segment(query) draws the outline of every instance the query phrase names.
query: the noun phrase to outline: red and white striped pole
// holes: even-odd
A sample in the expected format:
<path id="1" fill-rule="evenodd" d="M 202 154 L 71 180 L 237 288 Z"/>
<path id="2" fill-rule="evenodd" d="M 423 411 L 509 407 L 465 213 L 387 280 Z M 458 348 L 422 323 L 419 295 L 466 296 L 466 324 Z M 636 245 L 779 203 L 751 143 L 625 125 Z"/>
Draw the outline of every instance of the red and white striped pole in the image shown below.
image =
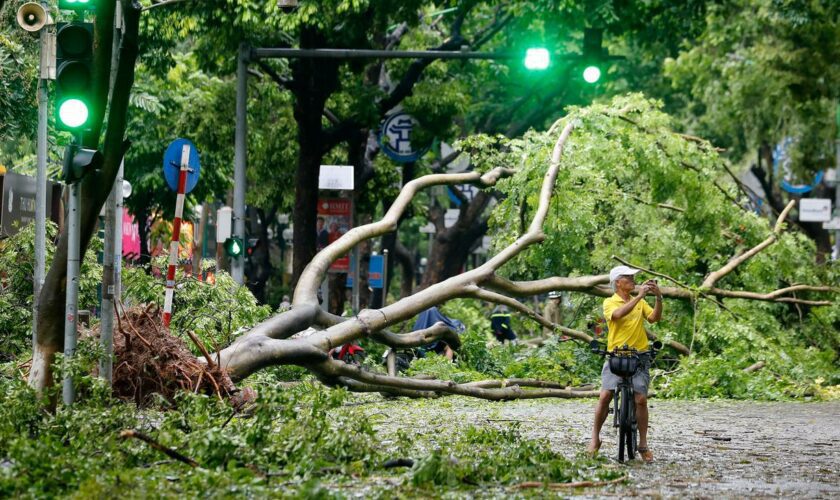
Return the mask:
<path id="1" fill-rule="evenodd" d="M 185 189 L 189 167 L 190 146 L 186 143 L 182 148 L 176 204 L 175 216 L 170 247 L 169 264 L 166 279 L 166 286 L 164 310 L 163 316 L 164 326 L 169 327 L 171 319 L 175 282 L 175 272 L 178 260 L 180 233 L 185 196 Z"/>

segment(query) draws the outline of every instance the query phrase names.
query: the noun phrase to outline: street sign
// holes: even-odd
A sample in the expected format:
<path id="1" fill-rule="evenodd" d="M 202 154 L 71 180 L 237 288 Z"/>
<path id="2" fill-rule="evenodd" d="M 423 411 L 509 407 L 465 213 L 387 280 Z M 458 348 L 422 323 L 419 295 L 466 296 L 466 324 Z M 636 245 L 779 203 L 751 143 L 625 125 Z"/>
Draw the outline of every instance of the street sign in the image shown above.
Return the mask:
<path id="1" fill-rule="evenodd" d="M 836 230 L 840 231 L 840 217 L 836 217 L 828 221 L 823 223 L 822 225 L 823 229 L 828 230 Z"/>
<path id="2" fill-rule="evenodd" d="M 785 191 L 792 194 L 803 194 L 811 191 L 822 182 L 824 171 L 819 171 L 815 176 L 814 181 L 810 184 L 791 184 L 791 165 L 792 161 L 790 151 L 795 141 L 792 137 L 786 137 L 776 145 L 773 151 L 773 163 L 774 175 L 781 180 L 781 187 Z M 780 169 L 784 172 L 780 174 Z"/>
<path id="3" fill-rule="evenodd" d="M 399 163 L 407 163 L 416 161 L 424 154 L 428 147 L 422 148 L 417 148 L 411 145 L 411 135 L 413 128 L 417 125 L 417 121 L 411 116 L 404 112 L 400 111 L 386 116 L 379 133 L 379 144 L 386 156 Z"/>
<path id="4" fill-rule="evenodd" d="M 36 178 L 10 172 L 0 175 L 0 239 L 14 235 L 26 225 L 35 220 Z M 48 217 L 55 222 L 58 222 L 58 215 L 52 207 L 59 207 L 58 200 L 54 200 L 56 189 L 56 183 L 47 181 L 45 188 L 47 195 L 46 199 L 47 207 L 46 212 Z"/>
<path id="5" fill-rule="evenodd" d="M 354 166 L 321 165 L 319 175 L 319 184 L 318 188 L 324 190 L 354 190 Z"/>
<path id="6" fill-rule="evenodd" d="M 799 220 L 805 222 L 826 222 L 831 220 L 831 199 L 804 198 L 800 200 L 799 215 Z"/>
<path id="7" fill-rule="evenodd" d="M 193 143 L 187 139 L 179 138 L 171 142 L 165 152 L 163 162 L 163 171 L 167 184 L 173 191 L 177 192 L 183 149 L 185 145 L 189 147 L 187 178 L 184 193 L 187 194 L 191 192 L 197 184 L 200 172 L 199 152 Z"/>
<path id="8" fill-rule="evenodd" d="M 369 286 L 373 289 L 379 289 L 383 288 L 384 260 L 383 255 L 372 255 L 369 262 L 368 281 Z"/>

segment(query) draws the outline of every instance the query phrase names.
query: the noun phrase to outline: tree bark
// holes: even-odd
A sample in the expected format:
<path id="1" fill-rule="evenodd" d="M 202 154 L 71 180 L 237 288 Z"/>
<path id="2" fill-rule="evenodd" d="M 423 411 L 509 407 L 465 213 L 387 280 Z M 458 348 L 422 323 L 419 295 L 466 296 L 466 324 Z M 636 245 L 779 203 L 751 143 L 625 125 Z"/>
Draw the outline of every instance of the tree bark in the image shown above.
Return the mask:
<path id="1" fill-rule="evenodd" d="M 326 59 L 298 59 L 292 63 L 295 101 L 294 108 L 294 116 L 298 126 L 298 136 L 299 150 L 295 179 L 295 189 L 296 197 L 293 212 L 294 231 L 293 236 L 293 266 L 292 287 L 294 288 L 302 272 L 316 252 L 316 236 L 315 232 L 317 212 L 319 170 L 324 153 L 322 117 L 327 99 L 338 87 L 338 62 Z M 312 48 L 323 47 L 325 40 L 324 35 L 312 28 L 305 28 L 301 34 L 300 41 L 301 48 Z"/>
<path id="2" fill-rule="evenodd" d="M 480 191 L 471 202 L 462 204 L 461 212 L 456 223 L 451 228 L 443 228 L 442 220 L 436 223 L 438 230 L 435 236 L 428 261 L 427 268 L 422 281 L 418 288 L 423 289 L 433 284 L 444 280 L 461 272 L 471 251 L 476 243 L 487 231 L 487 219 L 484 213 L 493 195 Z"/>

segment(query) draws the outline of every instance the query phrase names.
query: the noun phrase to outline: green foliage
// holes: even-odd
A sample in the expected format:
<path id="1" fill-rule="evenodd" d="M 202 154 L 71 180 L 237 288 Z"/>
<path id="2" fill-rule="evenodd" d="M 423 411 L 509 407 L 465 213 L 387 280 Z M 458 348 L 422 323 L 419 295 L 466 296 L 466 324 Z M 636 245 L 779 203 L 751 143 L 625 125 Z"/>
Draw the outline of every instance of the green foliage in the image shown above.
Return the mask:
<path id="1" fill-rule="evenodd" d="M 342 473 L 363 472 L 381 460 L 372 428 L 355 408 L 341 406 L 347 397 L 344 391 L 308 385 L 291 390 L 277 391 L 267 387 L 260 389 L 260 396 L 249 418 L 231 417 L 232 407 L 213 398 L 185 393 L 176 401 L 177 409 L 140 411 L 133 406 L 110 400 L 105 396 L 83 398 L 71 407 L 62 407 L 53 415 L 41 412 L 41 404 L 24 382 L 4 375 L 0 382 L 0 486 L 2 496 L 54 496 L 75 493 L 85 497 L 94 494 L 170 496 L 238 488 L 261 497 L 273 488 L 271 483 L 259 477 L 260 471 L 302 478 L 316 477 L 327 467 Z M 163 455 L 139 441 L 119 439 L 122 429 L 137 429 L 198 462 L 203 468 L 192 470 L 177 461 L 158 462 Z"/>
<path id="2" fill-rule="evenodd" d="M 823 157 L 831 155 L 832 140 L 836 132 L 833 122 L 838 89 L 834 84 L 840 77 L 840 49 L 838 15 L 840 8 L 836 2 L 781 2 L 770 0 L 739 0 L 710 6 L 704 30 L 696 42 L 665 65 L 665 72 L 673 81 L 676 89 L 687 94 L 692 101 L 683 114 L 697 132 L 740 156 L 765 141 L 774 144 L 787 136 L 796 138 L 792 163 L 800 175 L 810 177 L 814 171 L 825 168 Z"/>
<path id="3" fill-rule="evenodd" d="M 31 349 L 32 307 L 33 300 L 35 256 L 34 243 L 34 223 L 23 226 L 17 234 L 0 242 L 0 302 L 0 360 L 19 358 Z M 79 295 L 78 308 L 91 310 L 99 306 L 98 287 L 102 278 L 102 267 L 97 261 L 97 254 L 102 248 L 102 241 L 98 238 L 93 238 L 80 268 Z M 46 227 L 46 270 L 50 267 L 55 250 L 54 241 L 57 235 L 57 227 L 49 220 Z"/>
<path id="4" fill-rule="evenodd" d="M 180 269 L 176 271 L 176 290 L 174 295 L 171 328 L 175 334 L 180 336 L 196 355 L 201 353 L 186 334 L 187 330 L 193 331 L 209 350 L 228 346 L 237 334 L 269 317 L 272 311 L 269 306 L 259 305 L 254 297 L 246 287 L 238 285 L 229 274 L 223 271 L 216 271 L 216 282 L 212 284 L 200 281 L 191 275 L 186 277 Z M 165 276 L 149 274 L 141 267 L 130 267 L 123 270 L 123 287 L 125 300 L 131 303 L 162 303 L 165 293 Z M 151 269 L 166 269 L 162 265 Z M 162 258 L 158 264 L 164 263 Z"/>
<path id="5" fill-rule="evenodd" d="M 585 468 L 552 449 L 546 440 L 522 437 L 520 422 L 501 427 L 487 427 L 469 426 L 441 437 L 447 444 L 446 448 L 436 447 L 426 456 L 415 464 L 411 472 L 411 481 L 414 485 L 428 490 L 443 486 L 454 487 L 465 484 L 482 484 L 486 485 L 511 484 L 526 481 L 567 482 L 593 478 L 593 474 L 584 472 Z M 594 476 L 600 479 L 613 479 L 621 474 L 617 471 L 598 471 Z"/>
<path id="6" fill-rule="evenodd" d="M 35 126 L 37 118 L 37 52 L 33 49 L 39 44 L 16 26 L 15 15 L 17 4 L 10 2 L 8 6 L 0 6 L 0 21 L 4 27 L 0 34 L 0 125 L 0 143 L 24 134 L 34 136 Z M 5 26 L 14 27 L 7 31 Z M 1 156 L 0 163 L 4 163 Z"/>

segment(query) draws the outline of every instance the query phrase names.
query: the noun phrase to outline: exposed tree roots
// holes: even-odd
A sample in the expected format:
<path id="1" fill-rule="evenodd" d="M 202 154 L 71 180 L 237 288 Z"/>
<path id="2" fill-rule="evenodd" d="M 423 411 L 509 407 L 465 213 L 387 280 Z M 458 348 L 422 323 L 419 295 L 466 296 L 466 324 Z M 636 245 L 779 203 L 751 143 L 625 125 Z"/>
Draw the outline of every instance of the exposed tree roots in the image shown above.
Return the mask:
<path id="1" fill-rule="evenodd" d="M 170 401 L 179 390 L 215 394 L 220 398 L 232 396 L 236 389 L 228 375 L 218 368 L 215 363 L 200 363 L 190 351 L 184 341 L 170 333 L 163 325 L 161 310 L 154 304 L 145 307 L 134 307 L 119 314 L 114 336 L 114 349 L 113 392 L 118 398 L 133 401 L 139 405 L 146 404 L 154 392 Z"/>

